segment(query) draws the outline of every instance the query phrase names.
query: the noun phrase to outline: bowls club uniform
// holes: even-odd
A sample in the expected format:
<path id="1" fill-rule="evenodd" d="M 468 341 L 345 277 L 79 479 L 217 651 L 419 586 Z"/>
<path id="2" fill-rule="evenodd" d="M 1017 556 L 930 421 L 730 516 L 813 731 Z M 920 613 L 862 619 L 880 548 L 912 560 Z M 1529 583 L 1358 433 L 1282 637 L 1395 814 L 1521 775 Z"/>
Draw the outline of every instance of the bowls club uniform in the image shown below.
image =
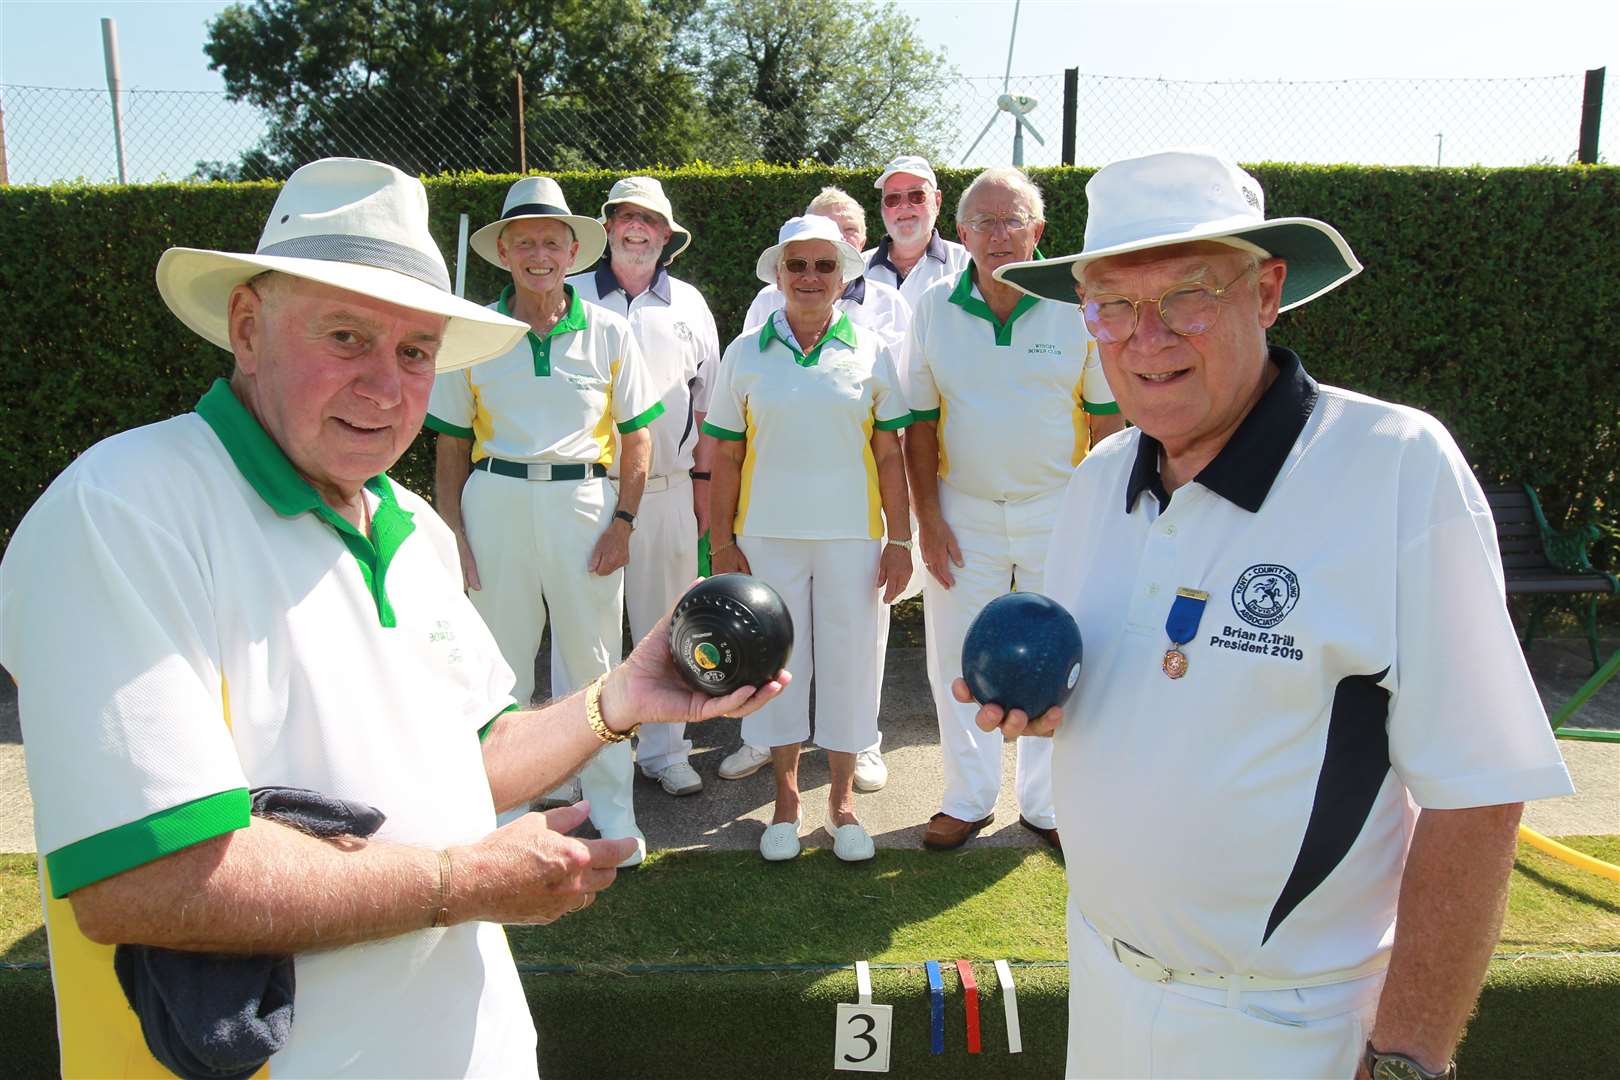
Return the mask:
<path id="1" fill-rule="evenodd" d="M 913 309 L 919 304 L 924 293 L 940 280 L 954 280 L 958 274 L 969 266 L 971 258 L 964 245 L 943 238 L 935 228 L 928 242 L 923 255 L 909 272 L 902 274 L 890 260 L 891 240 L 886 234 L 875 247 L 861 254 L 866 264 L 865 277 L 895 288 Z"/>

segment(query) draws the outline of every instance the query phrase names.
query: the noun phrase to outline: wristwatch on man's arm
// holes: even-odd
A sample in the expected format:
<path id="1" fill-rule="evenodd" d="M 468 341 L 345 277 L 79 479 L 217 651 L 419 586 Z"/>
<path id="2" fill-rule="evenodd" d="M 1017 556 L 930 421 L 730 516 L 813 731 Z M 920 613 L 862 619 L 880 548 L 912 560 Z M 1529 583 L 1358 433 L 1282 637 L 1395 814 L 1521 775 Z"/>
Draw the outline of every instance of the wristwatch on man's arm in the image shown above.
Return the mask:
<path id="1" fill-rule="evenodd" d="M 1456 1080 L 1457 1071 L 1455 1061 L 1450 1062 L 1442 1072 L 1433 1072 L 1424 1068 L 1412 1058 L 1398 1052 L 1376 1050 L 1369 1039 L 1364 1051 L 1363 1064 L 1372 1080 Z"/>

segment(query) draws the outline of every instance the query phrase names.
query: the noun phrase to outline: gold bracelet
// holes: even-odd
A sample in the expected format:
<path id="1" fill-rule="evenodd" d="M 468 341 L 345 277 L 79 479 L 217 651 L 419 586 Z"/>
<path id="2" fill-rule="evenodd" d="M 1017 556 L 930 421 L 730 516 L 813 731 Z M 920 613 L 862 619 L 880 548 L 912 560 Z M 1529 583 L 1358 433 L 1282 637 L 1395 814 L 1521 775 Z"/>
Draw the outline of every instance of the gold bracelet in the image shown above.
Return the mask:
<path id="1" fill-rule="evenodd" d="M 622 734 L 617 733 L 610 729 L 603 717 L 600 704 L 600 698 L 607 675 L 603 674 L 592 681 L 586 689 L 586 716 L 588 724 L 599 740 L 605 744 L 614 744 L 625 741 L 634 734 L 639 725 L 635 725 L 628 731 Z"/>
<path id="2" fill-rule="evenodd" d="M 448 897 L 453 879 L 453 869 L 448 849 L 442 849 L 438 852 L 439 872 L 438 888 L 435 906 L 436 910 L 431 926 L 435 928 L 449 927 Z"/>

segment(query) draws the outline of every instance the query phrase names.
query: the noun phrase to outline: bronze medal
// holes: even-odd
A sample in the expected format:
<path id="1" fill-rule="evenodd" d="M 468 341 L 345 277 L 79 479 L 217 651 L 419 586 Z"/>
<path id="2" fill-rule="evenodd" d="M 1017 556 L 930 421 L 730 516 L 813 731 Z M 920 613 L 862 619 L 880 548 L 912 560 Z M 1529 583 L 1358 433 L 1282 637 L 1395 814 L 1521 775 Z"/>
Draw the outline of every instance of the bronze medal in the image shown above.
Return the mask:
<path id="1" fill-rule="evenodd" d="M 1166 651 L 1163 657 L 1162 668 L 1165 674 L 1172 679 L 1179 679 L 1186 674 L 1188 667 L 1188 658 L 1177 648 L 1171 648 Z"/>

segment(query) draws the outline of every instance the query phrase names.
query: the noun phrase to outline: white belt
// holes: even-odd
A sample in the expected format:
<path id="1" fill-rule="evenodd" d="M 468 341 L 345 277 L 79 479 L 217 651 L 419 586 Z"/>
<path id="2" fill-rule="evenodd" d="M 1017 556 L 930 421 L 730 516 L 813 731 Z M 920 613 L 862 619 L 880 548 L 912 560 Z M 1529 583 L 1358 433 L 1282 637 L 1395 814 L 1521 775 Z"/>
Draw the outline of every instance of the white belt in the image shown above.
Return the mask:
<path id="1" fill-rule="evenodd" d="M 1134 974 L 1146 981 L 1162 983 L 1178 983 L 1208 988 L 1244 991 L 1262 991 L 1294 989 L 1343 983 L 1378 973 L 1387 967 L 1388 953 L 1381 953 L 1358 967 L 1338 970 L 1311 977 L 1268 978 L 1254 975 L 1224 974 L 1174 970 L 1123 941 L 1099 932 L 1099 936 L 1118 961 Z"/>
<path id="2" fill-rule="evenodd" d="M 690 483 L 690 478 L 686 472 L 667 474 L 663 476 L 651 476 L 647 478 L 644 489 L 644 493 L 652 493 L 661 492 L 683 483 Z"/>

